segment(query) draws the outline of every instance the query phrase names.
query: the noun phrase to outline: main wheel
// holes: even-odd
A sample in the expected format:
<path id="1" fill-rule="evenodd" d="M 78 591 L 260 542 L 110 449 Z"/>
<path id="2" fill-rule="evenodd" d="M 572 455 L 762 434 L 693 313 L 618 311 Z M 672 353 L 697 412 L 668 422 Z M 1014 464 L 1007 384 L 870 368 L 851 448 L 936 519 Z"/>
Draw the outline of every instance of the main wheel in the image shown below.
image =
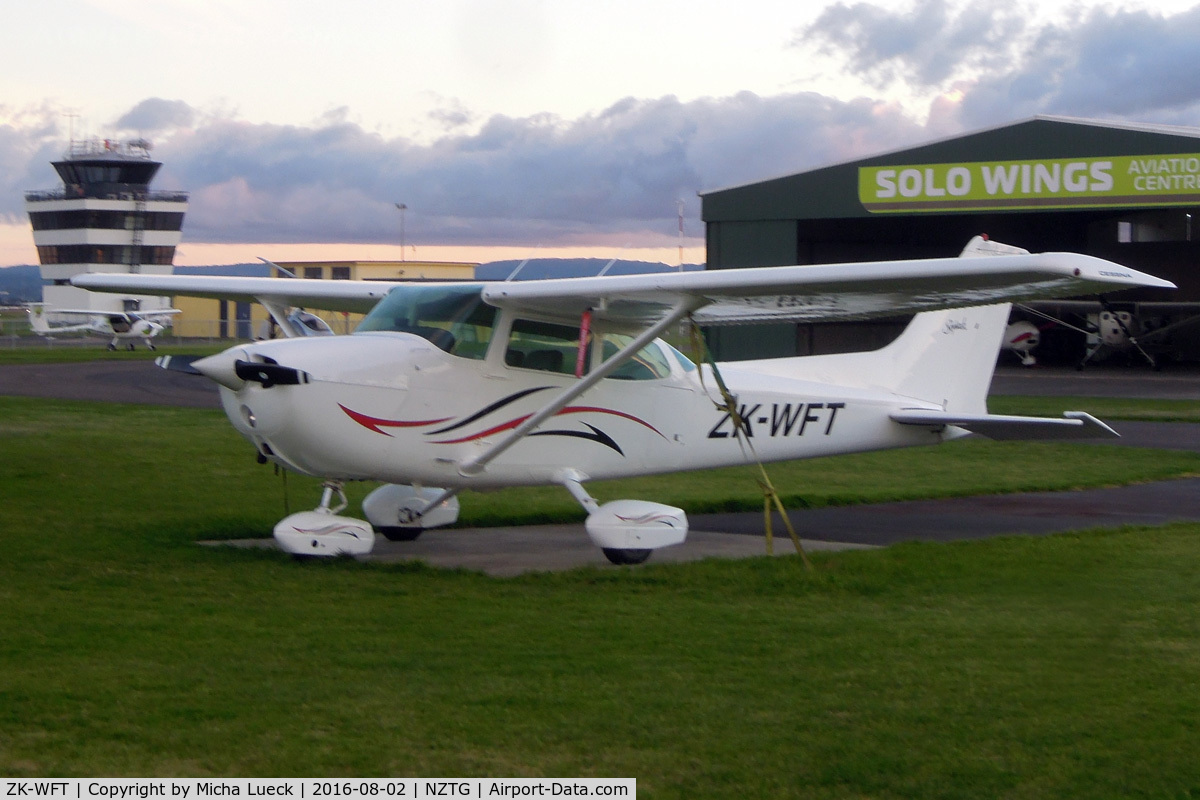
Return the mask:
<path id="1" fill-rule="evenodd" d="M 424 529 L 420 528 L 388 526 L 389 527 L 379 527 L 375 529 L 390 541 L 411 541 L 415 540 L 420 536 Z"/>
<path id="2" fill-rule="evenodd" d="M 615 548 L 602 548 L 604 554 L 611 563 L 618 565 L 634 565 L 644 563 L 651 555 L 653 549 Z"/>

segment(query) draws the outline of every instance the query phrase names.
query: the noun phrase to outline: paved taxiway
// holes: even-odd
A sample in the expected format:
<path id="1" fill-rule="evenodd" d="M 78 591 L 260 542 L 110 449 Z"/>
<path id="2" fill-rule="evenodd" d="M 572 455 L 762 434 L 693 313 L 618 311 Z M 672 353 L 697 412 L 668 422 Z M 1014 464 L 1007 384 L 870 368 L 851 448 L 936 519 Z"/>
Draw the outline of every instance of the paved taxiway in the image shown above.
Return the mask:
<path id="1" fill-rule="evenodd" d="M 1033 493 L 792 511 L 789 515 L 809 549 L 883 546 L 905 540 L 947 541 L 1010 534 L 1036 535 L 1078 529 L 1136 524 L 1160 524 L 1175 520 L 1200 521 L 1200 479 L 1182 479 L 1127 487 L 1058 493 Z M 421 560 L 433 566 L 470 569 L 500 575 L 608 564 L 601 553 L 591 545 L 579 524 L 430 532 L 413 542 L 393 543 L 380 538 L 371 558 L 383 560 Z M 150 362 L 100 361 L 78 364 L 0 366 L 0 394 L 218 408 L 220 403 L 214 386 L 204 379 L 157 369 Z M 1188 370 L 1153 373 L 1142 370 L 1026 370 L 1001 368 L 993 382 L 993 393 L 1065 396 L 1119 396 L 1200 400 L 1200 373 Z M 691 515 L 691 532 L 685 545 L 658 551 L 651 560 L 658 563 L 764 554 L 762 514 Z M 1200 450 L 1200 424 L 1115 422 L 1123 439 L 1103 441 L 1130 446 Z M 774 552 L 784 555 L 795 552 L 789 540 L 777 530 Z"/>

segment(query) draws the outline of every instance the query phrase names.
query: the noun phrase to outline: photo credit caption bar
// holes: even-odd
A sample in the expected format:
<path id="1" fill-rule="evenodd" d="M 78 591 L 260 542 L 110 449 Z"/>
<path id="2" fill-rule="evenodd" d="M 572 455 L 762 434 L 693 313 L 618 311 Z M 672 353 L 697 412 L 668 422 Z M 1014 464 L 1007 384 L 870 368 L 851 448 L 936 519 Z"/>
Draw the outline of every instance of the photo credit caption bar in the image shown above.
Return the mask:
<path id="1" fill-rule="evenodd" d="M 321 799 L 331 798 L 373 799 L 454 797 L 459 798 L 514 798 L 583 797 L 636 798 L 636 779 L 577 778 L 571 779 L 503 778 L 411 779 L 131 779 L 5 779 L 0 779 L 1 798 L 62 798 L 66 800 L 147 800 L 151 798 L 173 798 L 180 800 L 232 797 Z"/>

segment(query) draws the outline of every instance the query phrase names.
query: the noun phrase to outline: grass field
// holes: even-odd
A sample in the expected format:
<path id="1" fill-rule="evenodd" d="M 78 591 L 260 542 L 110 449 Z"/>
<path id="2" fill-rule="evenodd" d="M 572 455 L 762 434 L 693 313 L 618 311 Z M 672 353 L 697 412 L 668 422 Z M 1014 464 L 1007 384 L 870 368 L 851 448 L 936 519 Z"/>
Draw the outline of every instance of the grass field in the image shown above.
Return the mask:
<path id="1" fill-rule="evenodd" d="M 184 344 L 176 344 L 165 341 L 157 342 L 155 351 L 149 351 L 139 341 L 134 352 L 124 349 L 107 351 L 107 340 L 90 339 L 86 340 L 57 340 L 50 342 L 38 341 L 5 347 L 0 344 L 0 365 L 12 364 L 75 363 L 95 361 L 143 361 L 152 360 L 157 356 L 167 354 L 210 355 L 223 351 L 231 345 L 227 342 L 221 343 L 208 341 Z"/>
<path id="2" fill-rule="evenodd" d="M 8 776 L 636 776 L 641 797 L 1194 797 L 1199 795 L 1200 527 L 1189 525 L 942 545 L 908 544 L 870 552 L 817 553 L 811 575 L 793 557 L 581 570 L 508 579 L 416 566 L 292 562 L 277 554 L 196 547 L 196 539 L 266 534 L 285 509 L 283 484 L 214 411 L 0 398 L 0 605 L 0 774 Z M 927 495 L 1120 484 L 1200 472 L 1197 454 L 1082 446 L 959 441 L 943 447 L 776 466 L 771 475 L 792 504 L 842 503 Z M 761 506 L 751 471 L 732 471 L 595 487 L 602 500 L 620 494 L 702 507 Z M 562 514 L 541 490 L 464 497 L 467 521 L 516 520 Z M 287 490 L 292 510 L 314 505 L 316 484 L 292 477 Z"/>

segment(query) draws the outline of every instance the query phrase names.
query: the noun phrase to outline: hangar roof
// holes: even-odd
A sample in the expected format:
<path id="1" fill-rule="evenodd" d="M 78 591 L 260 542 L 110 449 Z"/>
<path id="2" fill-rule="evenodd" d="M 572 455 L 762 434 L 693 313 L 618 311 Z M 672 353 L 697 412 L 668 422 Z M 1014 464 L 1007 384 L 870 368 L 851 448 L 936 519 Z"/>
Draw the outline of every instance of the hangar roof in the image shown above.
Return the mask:
<path id="1" fill-rule="evenodd" d="M 883 212 L 898 214 L 922 212 L 959 213 L 1039 209 L 1045 211 L 1091 207 L 1139 205 L 1145 207 L 1197 204 L 1200 194 L 1200 129 L 1115 123 L 1059 117 L 1042 116 L 910 148 L 755 183 L 702 193 L 702 219 L 707 222 L 726 221 L 862 218 Z M 1150 172 L 1154 174 L 1151 184 L 1162 191 L 1148 193 L 1132 187 L 1133 178 Z M 1147 159 L 1146 156 L 1196 155 L 1193 165 L 1179 159 Z M 996 188 L 1002 176 L 1010 194 L 1001 199 Z M 888 197 L 873 203 L 869 192 L 884 195 Z"/>

